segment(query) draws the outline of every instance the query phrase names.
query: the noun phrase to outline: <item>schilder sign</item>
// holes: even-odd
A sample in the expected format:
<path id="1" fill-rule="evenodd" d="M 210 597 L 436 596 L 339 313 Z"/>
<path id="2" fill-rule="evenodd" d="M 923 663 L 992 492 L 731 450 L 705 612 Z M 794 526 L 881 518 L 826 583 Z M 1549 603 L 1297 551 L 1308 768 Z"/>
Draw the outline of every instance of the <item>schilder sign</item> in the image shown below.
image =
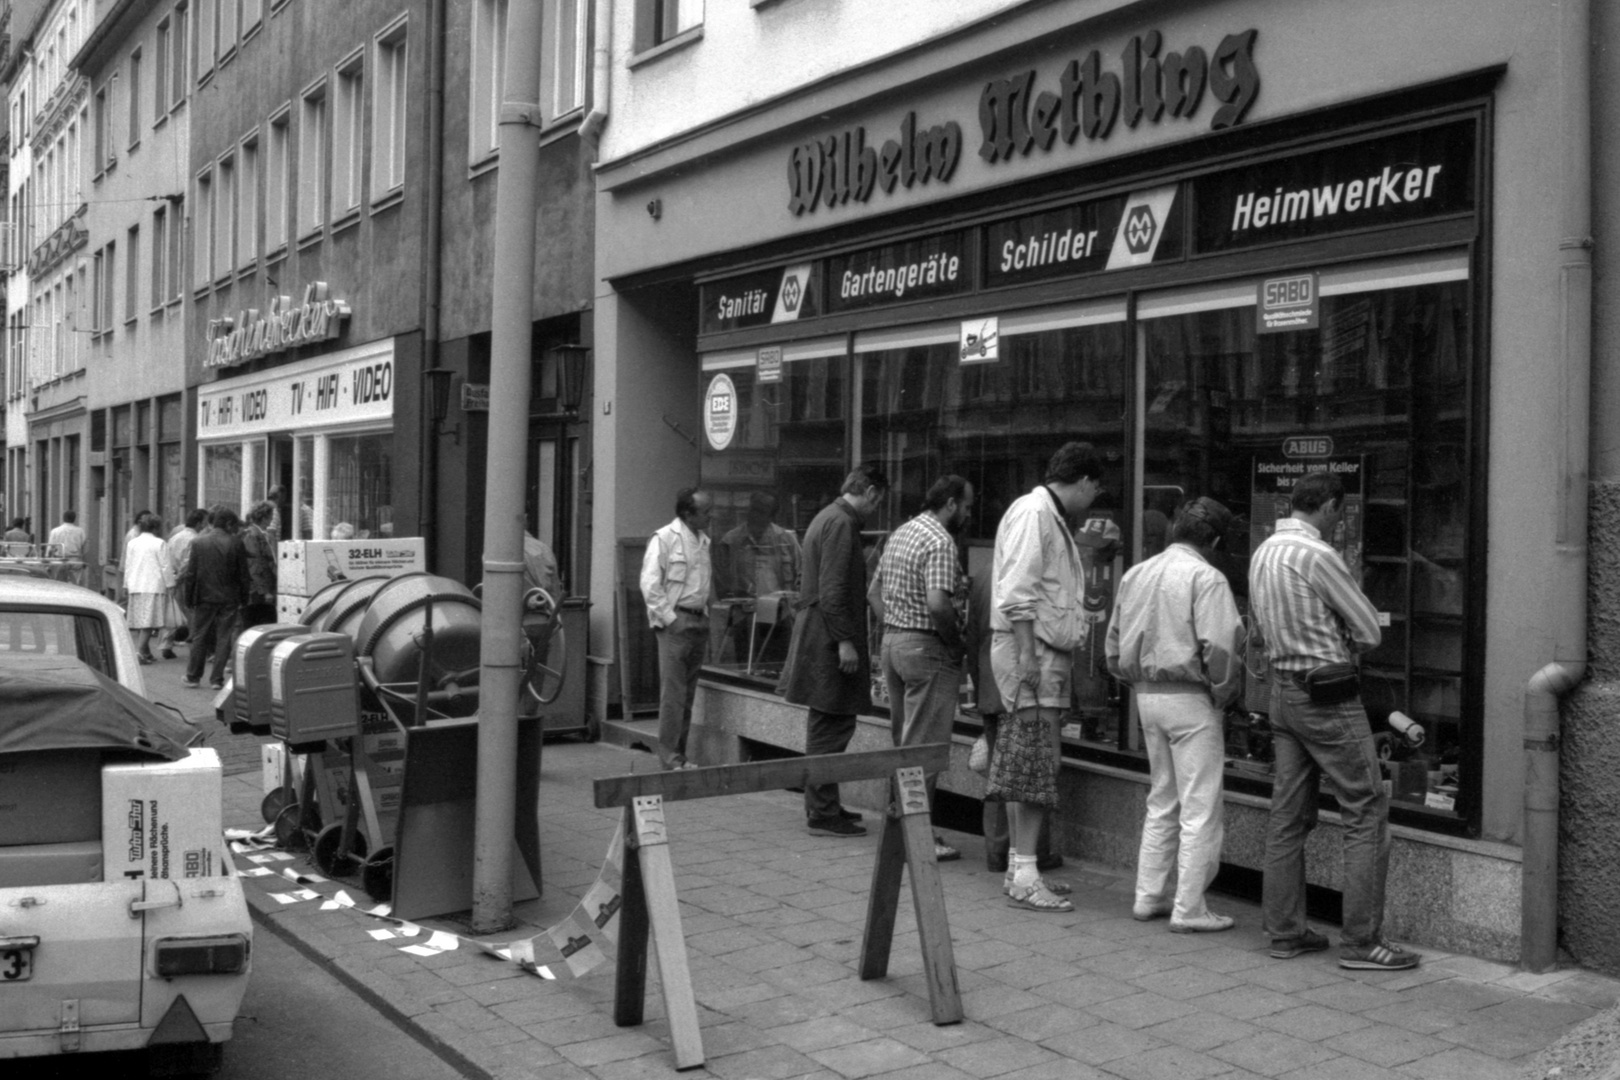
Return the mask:
<path id="1" fill-rule="evenodd" d="M 986 235 L 986 287 L 994 287 L 1120 269 L 1180 258 L 1184 247 L 1183 214 L 1176 198 L 1179 187 L 1169 186 L 1103 198 L 988 225 Z"/>
<path id="2" fill-rule="evenodd" d="M 1068 60 L 1052 87 L 1039 86 L 1034 68 L 985 83 L 980 95 L 978 156 L 991 165 L 1038 150 L 1049 153 L 1059 141 L 1072 147 L 1083 134 L 1087 141 L 1106 140 L 1119 122 L 1134 130 L 1145 120 L 1156 125 L 1167 119 L 1192 120 L 1201 110 L 1207 95 L 1218 103 L 1208 110 L 1212 131 L 1238 125 L 1259 95 L 1260 79 L 1254 56 L 1257 29 L 1226 35 L 1210 53 L 1196 43 L 1177 50 L 1165 50 L 1163 36 L 1157 29 L 1131 38 L 1120 55 L 1118 71 L 1109 69 L 1098 50 Z M 863 127 L 849 128 L 796 145 L 788 154 L 789 211 L 795 216 L 871 199 L 874 193 L 951 180 L 965 146 L 961 124 L 955 119 L 919 118 L 915 112 L 906 114 L 896 133 L 880 142 Z"/>

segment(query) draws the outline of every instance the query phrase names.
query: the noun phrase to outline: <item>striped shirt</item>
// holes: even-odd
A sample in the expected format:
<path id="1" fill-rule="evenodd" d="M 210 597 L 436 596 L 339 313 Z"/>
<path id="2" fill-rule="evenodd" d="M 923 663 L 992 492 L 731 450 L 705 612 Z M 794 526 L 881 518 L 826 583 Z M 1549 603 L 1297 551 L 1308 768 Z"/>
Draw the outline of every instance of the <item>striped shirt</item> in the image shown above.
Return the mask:
<path id="1" fill-rule="evenodd" d="M 1287 672 L 1303 672 L 1327 663 L 1349 662 L 1353 654 L 1373 650 L 1382 640 L 1376 611 L 1352 577 L 1341 557 L 1311 525 L 1294 517 L 1277 521 L 1274 533 L 1255 550 L 1250 569 L 1250 591 L 1253 610 L 1273 668 Z"/>
<path id="2" fill-rule="evenodd" d="M 965 585 L 959 567 L 955 543 L 946 529 L 932 513 L 924 512 L 896 529 L 889 539 L 879 565 L 885 625 L 901 629 L 932 631 L 936 629 L 927 604 L 928 590 L 940 590 L 956 601 L 960 586 Z"/>

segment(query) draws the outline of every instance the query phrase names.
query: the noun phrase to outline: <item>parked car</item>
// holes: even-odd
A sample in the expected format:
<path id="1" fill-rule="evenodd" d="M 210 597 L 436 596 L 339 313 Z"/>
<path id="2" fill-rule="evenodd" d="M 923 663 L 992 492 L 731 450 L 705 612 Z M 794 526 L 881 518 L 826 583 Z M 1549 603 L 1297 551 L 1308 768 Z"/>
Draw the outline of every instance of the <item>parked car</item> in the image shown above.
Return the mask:
<path id="1" fill-rule="evenodd" d="M 142 678 L 120 609 L 88 589 L 53 581 L 0 576 L 0 791 L 0 976 L 0 1058 L 144 1049 L 152 1073 L 206 1073 L 217 1067 L 247 986 L 253 934 L 246 902 L 222 828 L 221 769 L 215 751 L 190 745 L 196 734 L 183 720 L 145 699 Z"/>

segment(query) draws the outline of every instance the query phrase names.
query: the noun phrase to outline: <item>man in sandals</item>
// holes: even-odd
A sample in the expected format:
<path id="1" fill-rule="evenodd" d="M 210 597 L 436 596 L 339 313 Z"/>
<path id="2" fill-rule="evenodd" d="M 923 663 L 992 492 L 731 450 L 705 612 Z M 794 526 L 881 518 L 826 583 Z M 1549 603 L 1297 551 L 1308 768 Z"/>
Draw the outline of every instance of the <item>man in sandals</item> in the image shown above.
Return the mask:
<path id="1" fill-rule="evenodd" d="M 1354 654 L 1373 650 L 1381 640 L 1378 615 L 1329 541 L 1344 515 L 1344 484 L 1337 475 L 1323 470 L 1300 477 L 1291 494 L 1292 512 L 1255 551 L 1250 566 L 1250 594 L 1260 640 L 1269 652 L 1271 667 L 1271 718 L 1275 763 L 1263 886 L 1263 920 L 1274 958 L 1284 959 L 1328 948 L 1327 937 L 1310 929 L 1306 921 L 1305 840 L 1316 823 L 1319 780 L 1324 773 L 1332 783 L 1343 824 L 1344 884 L 1339 966 L 1352 969 L 1399 970 L 1418 966 L 1421 957 L 1381 938 L 1390 844 L 1387 801 L 1370 725 L 1358 694 L 1332 704 L 1314 703 L 1306 685 L 1306 673 L 1323 665 L 1349 663 Z"/>
<path id="2" fill-rule="evenodd" d="M 1218 871 L 1223 837 L 1224 710 L 1241 692 L 1243 630 L 1229 582 L 1210 560 L 1232 522 L 1231 511 L 1211 497 L 1201 497 L 1183 506 L 1170 534 L 1172 542 L 1164 551 L 1132 567 L 1121 580 L 1105 648 L 1110 673 L 1132 686 L 1150 766 L 1151 780 L 1137 868 L 1134 917 L 1141 922 L 1169 914 L 1172 933 L 1220 932 L 1234 926 L 1232 917 L 1208 911 L 1204 893 Z M 1172 903 L 1167 891 L 1173 869 L 1178 879 Z"/>
<path id="3" fill-rule="evenodd" d="M 1084 643 L 1089 627 L 1082 610 L 1083 564 L 1070 524 L 1103 492 L 1101 463 L 1089 444 L 1071 441 L 1060 448 L 1050 460 L 1045 483 L 1013 502 L 1000 521 L 994 547 L 992 579 L 992 668 L 999 692 L 1010 710 L 1001 725 L 990 767 L 986 798 L 1006 800 L 1012 825 L 1010 905 L 1043 912 L 1071 912 L 1074 906 L 1042 881 L 1037 868 L 1036 844 L 1045 815 L 1057 805 L 1060 718 L 1071 699 L 1072 652 Z"/>

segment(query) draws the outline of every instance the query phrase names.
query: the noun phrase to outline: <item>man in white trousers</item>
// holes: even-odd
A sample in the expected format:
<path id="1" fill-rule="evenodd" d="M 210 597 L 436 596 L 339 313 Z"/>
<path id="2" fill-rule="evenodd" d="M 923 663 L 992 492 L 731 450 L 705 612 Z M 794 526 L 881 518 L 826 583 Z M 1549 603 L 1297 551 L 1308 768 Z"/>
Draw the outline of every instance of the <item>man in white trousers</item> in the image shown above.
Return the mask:
<path id="1" fill-rule="evenodd" d="M 1222 793 L 1224 752 L 1223 712 L 1241 691 L 1244 631 L 1227 578 L 1209 562 L 1232 522 L 1231 511 L 1212 498 L 1202 497 L 1184 505 L 1174 524 L 1169 548 L 1130 569 L 1122 578 L 1106 644 L 1109 670 L 1133 688 L 1152 774 L 1137 870 L 1134 918 L 1144 921 L 1169 914 L 1173 933 L 1219 932 L 1233 927 L 1233 918 L 1208 911 L 1204 892 L 1217 873 L 1224 834 Z M 1168 895 L 1172 868 L 1178 873 L 1174 897 Z"/>

